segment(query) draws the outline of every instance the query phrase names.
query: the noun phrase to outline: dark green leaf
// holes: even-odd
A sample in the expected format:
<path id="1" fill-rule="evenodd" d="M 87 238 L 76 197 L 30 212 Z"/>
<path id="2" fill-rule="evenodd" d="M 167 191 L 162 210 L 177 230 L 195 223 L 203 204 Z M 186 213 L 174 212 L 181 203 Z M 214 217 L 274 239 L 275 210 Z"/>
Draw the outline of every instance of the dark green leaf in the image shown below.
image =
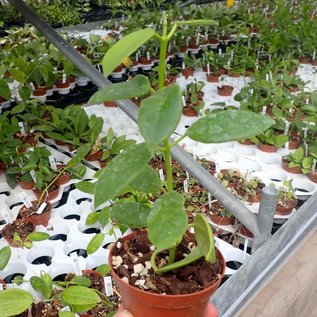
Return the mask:
<path id="1" fill-rule="evenodd" d="M 184 25 L 197 26 L 201 25 L 210 26 L 218 26 L 219 24 L 219 23 L 215 21 L 210 19 L 211 20 L 200 19 L 202 20 L 197 20 L 181 21 L 177 21 L 177 24 L 180 25 Z"/>
<path id="2" fill-rule="evenodd" d="M 16 288 L 14 289 L 8 289 L 0 292 L 0 316 L 3 317 L 15 316 L 23 312 L 33 303 L 33 299 L 31 295 L 27 292 L 23 290 Z"/>
<path id="3" fill-rule="evenodd" d="M 10 259 L 11 255 L 11 248 L 8 246 L 4 246 L 0 251 L 0 271 L 2 271 L 6 266 Z"/>
<path id="4" fill-rule="evenodd" d="M 79 182 L 75 184 L 76 188 L 85 193 L 92 194 L 94 194 L 95 187 L 95 183 L 93 183 L 89 181 L 82 181 L 80 182 Z"/>
<path id="5" fill-rule="evenodd" d="M 61 297 L 64 302 L 70 305 L 81 305 L 84 303 L 88 305 L 95 304 L 96 304 L 101 301 L 100 297 L 99 296 L 96 292 L 95 290 L 81 286 L 72 286 L 64 290 Z"/>
<path id="6" fill-rule="evenodd" d="M 151 29 L 149 27 L 145 29 L 139 30 L 131 33 L 127 35 L 114 44 L 107 52 L 104 57 L 102 61 L 103 72 L 108 77 L 114 69 L 123 62 L 124 59 L 129 56 L 134 52 L 156 33 Z"/>
<path id="7" fill-rule="evenodd" d="M 151 156 L 147 149 L 145 143 L 134 145 L 131 146 L 111 161 L 107 167 L 103 169 L 96 184 L 94 194 L 94 205 L 97 210 L 110 199 L 112 199 L 131 183 L 136 176 L 144 169 Z"/>
<path id="8" fill-rule="evenodd" d="M 153 205 L 152 210 L 147 220 L 148 228 L 148 235 L 151 242 L 155 245 L 158 252 L 175 246 L 179 244 L 187 228 L 187 217 L 184 210 L 184 196 L 176 192 L 169 192 L 160 197 Z"/>
<path id="9" fill-rule="evenodd" d="M 150 83 L 147 77 L 143 75 L 137 75 L 132 79 L 126 82 L 118 83 L 106 86 L 102 88 L 98 91 L 90 98 L 89 102 L 90 104 L 97 103 L 97 104 L 102 103 L 106 101 L 125 99 L 137 97 L 142 96 L 149 92 L 151 87 Z"/>
<path id="10" fill-rule="evenodd" d="M 160 190 L 161 186 L 161 182 L 157 172 L 154 169 L 147 165 L 141 173 L 131 182 L 130 186 L 134 189 L 139 192 L 148 193 L 154 193 Z"/>
<path id="11" fill-rule="evenodd" d="M 182 103 L 180 87 L 176 84 L 172 84 L 158 91 L 149 97 L 143 100 L 138 115 L 138 122 L 140 131 L 150 149 L 152 149 L 157 145 L 161 143 L 171 135 L 176 129 L 181 117 L 182 111 Z"/>
<path id="12" fill-rule="evenodd" d="M 85 224 L 87 225 L 91 225 L 97 222 L 99 218 L 99 213 L 97 212 L 93 212 L 89 213 L 86 219 Z"/>
<path id="13" fill-rule="evenodd" d="M 107 275 L 109 272 L 110 274 L 110 266 L 107 264 L 103 264 L 99 266 L 96 269 L 96 271 L 102 275 L 103 277 Z"/>
<path id="14" fill-rule="evenodd" d="M 148 217 L 151 211 L 151 209 L 148 205 L 130 202 L 124 203 L 113 206 L 110 210 L 110 215 L 114 222 L 118 224 L 123 225 L 134 228 L 142 228 L 146 227 Z"/>
<path id="15" fill-rule="evenodd" d="M 88 255 L 92 254 L 97 251 L 100 246 L 101 246 L 103 241 L 104 241 L 105 236 L 106 235 L 102 233 L 98 233 L 92 238 L 87 247 L 87 251 Z"/>
<path id="16" fill-rule="evenodd" d="M 193 139 L 193 140 L 205 143 L 219 143 L 250 138 L 261 133 L 270 127 L 274 122 L 269 116 L 241 110 L 226 110 L 210 114 L 198 120 L 187 129 L 186 135 Z"/>

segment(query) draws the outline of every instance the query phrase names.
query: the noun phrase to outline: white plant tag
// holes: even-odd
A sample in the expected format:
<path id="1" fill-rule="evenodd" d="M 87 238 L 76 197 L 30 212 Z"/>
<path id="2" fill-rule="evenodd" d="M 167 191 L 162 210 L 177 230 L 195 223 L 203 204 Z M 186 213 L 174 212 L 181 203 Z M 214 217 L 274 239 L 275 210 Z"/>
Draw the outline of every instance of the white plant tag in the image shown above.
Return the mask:
<path id="1" fill-rule="evenodd" d="M 262 109 L 262 114 L 266 114 L 267 112 L 267 106 L 263 106 Z"/>
<path id="2" fill-rule="evenodd" d="M 304 145 L 305 151 L 305 156 L 308 156 L 308 145 L 305 141 Z"/>
<path id="3" fill-rule="evenodd" d="M 105 292 L 107 297 L 113 296 L 113 293 L 112 280 L 111 276 L 105 276 L 104 279 L 105 288 Z"/>
<path id="4" fill-rule="evenodd" d="M 29 198 L 25 192 L 26 191 L 24 191 L 20 193 L 19 196 L 24 204 L 27 208 L 31 208 L 33 206 Z"/>
<path id="5" fill-rule="evenodd" d="M 286 142 L 284 148 L 285 148 L 285 152 L 288 153 L 289 149 L 289 142 Z"/>
<path id="6" fill-rule="evenodd" d="M 47 203 L 45 202 L 43 202 L 38 209 L 36 213 L 40 215 L 41 214 L 42 214 L 44 210 L 47 205 Z"/>
<path id="7" fill-rule="evenodd" d="M 290 122 L 286 120 L 285 122 L 285 126 L 284 135 L 287 136 L 289 131 L 290 123 Z"/>
<path id="8" fill-rule="evenodd" d="M 182 62 L 182 69 L 185 69 L 185 64 L 186 63 Z"/>
<path id="9" fill-rule="evenodd" d="M 31 169 L 30 174 L 34 182 L 36 182 L 36 175 L 34 170 L 32 170 Z"/>
<path id="10" fill-rule="evenodd" d="M 81 275 L 81 268 L 80 268 L 78 256 L 76 252 L 72 252 L 70 255 L 71 259 L 72 258 L 74 266 L 75 274 L 79 276 Z"/>
<path id="11" fill-rule="evenodd" d="M 52 156 L 49 156 L 49 160 L 51 168 L 55 171 L 57 171 L 57 168 L 54 156 L 50 155 Z"/>
<path id="12" fill-rule="evenodd" d="M 0 291 L 4 290 L 3 289 L 3 284 L 0 284 Z"/>
<path id="13" fill-rule="evenodd" d="M 211 202 L 212 204 L 211 199 L 211 195 L 208 191 L 208 206 L 210 211 L 211 207 Z"/>
<path id="14" fill-rule="evenodd" d="M 26 135 L 25 127 L 23 122 L 19 122 L 20 131 L 22 135 Z"/>
<path id="15" fill-rule="evenodd" d="M 147 60 L 150 60 L 150 54 L 148 50 L 147 55 Z"/>
<path id="16" fill-rule="evenodd" d="M 312 57 L 313 60 L 315 60 L 316 52 L 314 50 Z"/>
<path id="17" fill-rule="evenodd" d="M 64 72 L 62 75 L 62 83 L 66 83 L 66 75 Z"/>
<path id="18" fill-rule="evenodd" d="M 207 73 L 209 76 L 210 72 L 210 65 L 211 64 L 207 63 Z"/>
<path id="19" fill-rule="evenodd" d="M 12 222 L 12 218 L 10 213 L 6 208 L 2 208 L 4 209 L 0 210 L 0 212 L 4 220 L 7 224 Z M 2 285 L 1 283 L 0 285 Z"/>
<path id="20" fill-rule="evenodd" d="M 66 306 L 61 309 L 59 310 L 63 312 L 68 311 L 70 312 L 71 310 L 69 306 Z"/>
<path id="21" fill-rule="evenodd" d="M 186 180 L 188 179 L 184 180 L 183 184 L 184 192 L 187 193 L 188 193 L 188 180 Z"/>
<path id="22" fill-rule="evenodd" d="M 187 170 L 186 173 L 186 178 L 189 182 L 189 174 Z"/>
<path id="23" fill-rule="evenodd" d="M 186 105 L 186 103 L 185 96 L 182 96 L 182 101 L 184 108 Z"/>
<path id="24" fill-rule="evenodd" d="M 159 172 L 159 176 L 162 181 L 166 180 L 165 179 L 165 177 L 163 169 L 160 169 Z"/>

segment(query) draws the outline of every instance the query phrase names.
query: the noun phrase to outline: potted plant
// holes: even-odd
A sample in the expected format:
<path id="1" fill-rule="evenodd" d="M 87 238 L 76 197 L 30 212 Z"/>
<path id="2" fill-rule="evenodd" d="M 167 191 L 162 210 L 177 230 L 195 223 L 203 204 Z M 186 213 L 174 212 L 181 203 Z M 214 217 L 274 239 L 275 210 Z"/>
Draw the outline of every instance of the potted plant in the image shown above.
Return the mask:
<path id="1" fill-rule="evenodd" d="M 303 147 L 299 147 L 292 153 L 290 153 L 282 157 L 282 165 L 283 169 L 291 173 L 298 174 L 307 174 L 310 172 L 313 160 L 311 156 L 307 156 L 305 155 L 305 151 Z"/>
<path id="2" fill-rule="evenodd" d="M 229 210 L 225 208 L 222 204 L 217 201 L 215 201 L 211 202 L 210 207 L 210 209 L 208 205 L 208 215 L 210 219 L 214 224 L 219 225 L 233 225 L 234 223 L 234 217 Z"/>
<path id="3" fill-rule="evenodd" d="M 196 81 L 196 80 L 186 85 L 185 89 L 183 92 L 185 103 L 184 107 L 183 108 L 183 114 L 190 117 L 197 116 L 202 108 L 204 107 L 204 103 L 203 99 L 204 93 L 202 90 L 205 85 L 202 81 Z"/>
<path id="4" fill-rule="evenodd" d="M 292 183 L 294 181 L 291 179 L 287 181 L 284 181 L 281 187 L 279 187 L 278 198 L 278 203 L 276 209 L 276 213 L 280 215 L 287 215 L 291 213 L 296 206 L 297 206 L 298 202 L 297 198 L 295 194 L 295 190 Z"/>
<path id="5" fill-rule="evenodd" d="M 272 128 L 271 128 L 266 131 L 260 134 L 254 138 L 252 138 L 252 141 L 258 145 L 259 150 L 266 152 L 272 153 L 277 151 L 277 148 L 284 146 L 287 141 L 288 143 L 288 136 L 287 136 Z"/>
<path id="6" fill-rule="evenodd" d="M 177 21 L 168 33 L 167 15 L 163 15 L 163 32 L 161 36 L 149 28 L 139 30 L 124 37 L 107 52 L 103 61 L 103 70 L 107 76 L 125 57 L 131 54 L 148 39 L 154 37 L 160 41 L 160 56 L 158 90 L 142 101 L 138 117 L 138 126 L 146 142 L 130 146 L 116 157 L 99 174 L 96 183 L 79 183 L 80 188 L 94 194 L 94 207 L 98 209 L 105 206 L 109 199 L 113 199 L 129 186 L 140 189 L 140 184 L 147 189 L 158 176 L 147 165 L 153 151 L 159 147 L 164 151 L 166 166 L 166 184 L 165 193 L 156 200 L 153 205 L 133 203 L 116 204 L 110 208 L 110 214 L 117 223 L 123 222 L 134 228 L 147 227 L 147 232 L 137 231 L 117 242 L 110 253 L 109 262 L 112 268 L 112 273 L 120 289 L 123 301 L 123 306 L 137 316 L 149 315 L 154 316 L 201 316 L 205 314 L 209 296 L 219 284 L 224 268 L 222 256 L 215 250 L 211 229 L 205 217 L 200 214 L 196 215 L 195 220 L 190 226 L 195 230 L 196 247 L 189 251 L 188 245 L 193 236 L 188 233 L 188 223 L 184 207 L 184 197 L 173 190 L 173 172 L 171 166 L 171 148 L 180 141 L 183 137 L 170 143 L 169 138 L 177 126 L 182 112 L 182 104 L 181 91 L 178 85 L 174 84 L 164 87 L 165 60 L 168 43 L 178 25 L 193 24 L 197 22 Z M 249 137 L 268 128 L 274 122 L 269 117 L 237 110 L 228 110 L 209 114 L 197 121 L 187 129 L 186 136 L 200 142 L 222 142 Z M 194 287 L 197 291 L 186 295 L 181 294 L 190 290 L 187 286 L 172 290 L 160 283 L 161 278 L 169 276 L 169 271 L 186 267 L 198 271 L 194 265 L 211 267 L 217 274 L 213 277 L 208 277 L 204 286 Z M 144 94 L 152 89 L 147 78 L 138 76 L 126 83 L 104 88 L 93 97 L 91 102 L 129 98 Z M 129 274 L 137 273 L 137 280 L 129 280 L 133 285 L 127 284 L 128 277 L 122 274 L 121 269 L 128 258 L 122 247 L 135 248 L 135 243 L 145 245 L 142 254 L 147 253 L 147 261 L 143 265 L 137 248 L 133 254 L 133 258 L 140 261 L 137 266 L 133 265 Z M 152 288 L 161 289 L 165 294 L 153 294 L 141 289 L 136 285 Z M 179 252 L 182 240 L 185 244 L 188 254 L 185 258 L 178 256 L 184 249 Z M 151 284 L 145 286 L 146 279 L 141 277 L 143 274 L 150 278 Z M 240 124 L 247 121 L 248 129 Z M 216 22 L 208 20 L 207 24 L 213 24 Z M 168 283 L 172 289 L 175 282 Z M 158 300 L 160 304 L 152 305 Z M 155 274 L 148 276 L 149 271 Z M 129 89 L 121 89 L 128 85 Z M 166 295 L 168 288 L 170 294 Z M 168 254 L 169 261 L 165 258 Z"/>

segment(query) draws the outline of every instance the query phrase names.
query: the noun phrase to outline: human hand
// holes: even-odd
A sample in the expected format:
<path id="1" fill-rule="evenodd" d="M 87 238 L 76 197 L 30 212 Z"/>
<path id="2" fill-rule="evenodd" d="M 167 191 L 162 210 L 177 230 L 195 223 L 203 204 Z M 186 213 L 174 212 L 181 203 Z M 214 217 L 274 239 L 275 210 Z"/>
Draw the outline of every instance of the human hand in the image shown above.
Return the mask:
<path id="1" fill-rule="evenodd" d="M 112 317 L 133 317 L 133 316 L 130 312 L 126 310 L 121 310 L 123 311 L 119 311 Z"/>

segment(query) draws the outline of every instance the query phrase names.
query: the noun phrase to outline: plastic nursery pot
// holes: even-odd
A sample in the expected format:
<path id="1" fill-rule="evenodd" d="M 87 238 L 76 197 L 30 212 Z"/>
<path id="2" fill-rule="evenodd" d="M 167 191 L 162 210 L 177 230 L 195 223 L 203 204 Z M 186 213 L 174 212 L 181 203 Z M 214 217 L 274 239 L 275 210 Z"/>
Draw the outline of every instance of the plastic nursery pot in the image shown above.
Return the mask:
<path id="1" fill-rule="evenodd" d="M 293 198 L 287 201 L 287 203 L 282 203 L 278 202 L 276 209 L 276 213 L 280 215 L 289 215 L 292 211 L 297 205 L 298 204 L 298 200 Z"/>
<path id="2" fill-rule="evenodd" d="M 208 75 L 207 73 L 206 77 L 208 82 L 214 82 L 212 83 L 219 82 L 219 79 L 221 75 L 210 74 Z"/>
<path id="3" fill-rule="evenodd" d="M 301 167 L 302 166 L 290 167 L 289 166 L 289 161 L 284 157 L 282 157 L 282 168 L 286 171 L 293 174 L 302 174 Z"/>
<path id="4" fill-rule="evenodd" d="M 228 73 L 228 76 L 232 78 L 239 78 L 240 76 L 240 74 L 238 73 Z"/>
<path id="5" fill-rule="evenodd" d="M 277 152 L 277 147 L 276 147 L 273 145 L 272 145 L 261 143 L 258 144 L 258 149 L 264 152 L 269 153 L 273 153 Z"/>
<path id="6" fill-rule="evenodd" d="M 103 103 L 105 107 L 117 107 L 116 103 L 112 101 L 107 101 Z"/>
<path id="7" fill-rule="evenodd" d="M 69 182 L 71 177 L 69 172 L 66 171 L 64 172 L 57 178 L 56 182 L 60 185 L 61 185 L 65 184 Z M 57 169 L 58 171 L 64 167 L 65 166 L 61 164 L 57 164 Z"/>
<path id="8" fill-rule="evenodd" d="M 314 172 L 310 172 L 308 175 L 308 177 L 312 182 L 317 183 L 317 172 L 316 171 Z"/>
<path id="9" fill-rule="evenodd" d="M 192 77 L 195 71 L 194 69 L 184 68 L 186 69 L 182 69 L 181 71 L 182 75 L 186 78 L 184 79 L 188 79 L 191 75 Z"/>
<path id="10" fill-rule="evenodd" d="M 2 235 L 5 240 L 13 247 L 19 247 L 20 245 L 13 241 L 14 232 L 15 233 L 17 233 L 20 237 L 23 242 L 27 239 L 28 234 L 32 233 L 35 229 L 36 224 L 29 220 L 23 219 L 18 219 L 16 220 L 15 220 L 9 224 L 5 225 L 1 232 Z"/>
<path id="11" fill-rule="evenodd" d="M 190 106 L 187 106 L 183 107 L 183 113 L 185 116 L 192 117 L 197 117 L 198 115 L 198 114 L 194 108 Z"/>
<path id="12" fill-rule="evenodd" d="M 90 153 L 87 157 L 87 161 L 98 161 L 98 159 L 102 153 L 102 150 L 98 150 L 98 151 L 93 152 L 95 153 Z"/>
<path id="13" fill-rule="evenodd" d="M 51 216 L 51 210 L 52 208 L 51 203 L 47 202 L 42 214 L 37 214 L 38 207 L 37 209 L 38 201 L 32 201 L 32 203 L 33 207 L 29 208 L 25 206 L 24 206 L 19 210 L 19 214 L 22 218 L 30 221 L 36 224 L 37 225 L 42 225 L 46 227 Z"/>
<path id="14" fill-rule="evenodd" d="M 21 188 L 26 190 L 30 190 L 32 189 L 34 185 L 34 181 L 33 180 L 29 181 L 22 181 L 20 180 L 20 176 L 17 176 L 16 179 L 17 183 L 19 184 Z"/>
<path id="15" fill-rule="evenodd" d="M 221 205 L 218 201 L 215 201 L 211 203 L 211 209 L 209 209 L 208 215 L 210 219 L 214 224 L 226 226 L 229 225 L 233 225 L 235 220 L 236 219 L 232 216 L 221 216 L 220 212 L 223 207 Z M 208 210 L 208 205 L 206 205 L 206 206 Z M 218 210 L 218 214 L 217 212 Z"/>
<path id="16" fill-rule="evenodd" d="M 247 145 L 254 145 L 254 142 L 249 139 L 246 139 L 242 141 L 239 141 L 240 144 Z"/>
<path id="17" fill-rule="evenodd" d="M 37 97 L 41 97 L 46 96 L 47 92 L 47 89 L 44 87 L 37 87 L 39 88 L 34 88 L 36 89 L 32 92 L 33 96 Z"/>
<path id="18" fill-rule="evenodd" d="M 217 89 L 218 95 L 223 96 L 231 96 L 233 91 L 234 87 L 229 85 L 221 85 L 223 86 L 218 86 Z"/>
<path id="19" fill-rule="evenodd" d="M 302 57 L 298 57 L 299 62 L 303 64 L 310 64 L 311 62 L 311 58 L 307 56 L 300 56 Z"/>
<path id="20" fill-rule="evenodd" d="M 216 255 L 221 267 L 221 272 L 219 278 L 207 288 L 201 291 L 194 293 L 182 295 L 169 295 L 157 294 L 144 291 L 127 283 L 116 274 L 112 266 L 112 252 L 115 245 L 110 249 L 108 263 L 110 264 L 112 276 L 117 284 L 121 295 L 123 308 L 128 310 L 136 317 L 150 316 L 153 317 L 215 317 L 218 315 L 214 309 L 215 314 L 211 316 L 209 306 L 209 298 L 216 290 L 219 286 L 225 271 L 225 261 L 220 251 L 216 247 Z M 123 238 L 123 242 L 132 238 L 138 233 L 134 232 Z"/>
<path id="21" fill-rule="evenodd" d="M 49 201 L 55 199 L 59 194 L 60 185 L 56 182 L 48 189 L 44 196 L 44 200 L 47 201 Z M 33 190 L 38 200 L 42 195 L 43 191 L 37 190 Z"/>

